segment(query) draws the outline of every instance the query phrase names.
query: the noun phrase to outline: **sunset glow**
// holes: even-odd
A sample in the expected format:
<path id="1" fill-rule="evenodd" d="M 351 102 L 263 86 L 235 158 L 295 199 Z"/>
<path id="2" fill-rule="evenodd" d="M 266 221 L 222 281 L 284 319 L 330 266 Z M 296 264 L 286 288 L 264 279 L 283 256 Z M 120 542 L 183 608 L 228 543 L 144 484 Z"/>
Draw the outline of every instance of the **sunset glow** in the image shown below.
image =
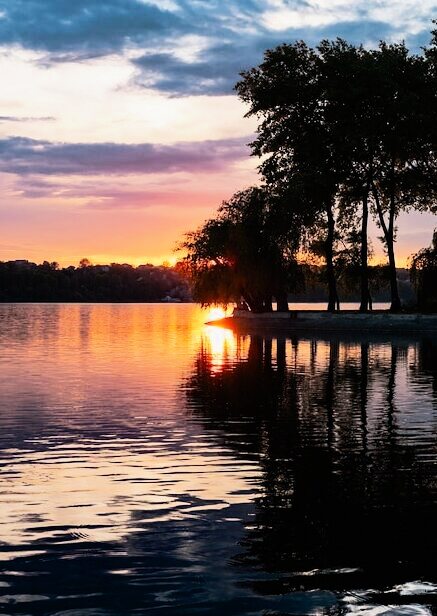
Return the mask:
<path id="1" fill-rule="evenodd" d="M 0 605 L 14 615 L 251 616 L 258 614 L 431 616 L 437 594 L 435 575 L 437 480 L 437 0 L 72 0 L 0 0 L 0 566 Z"/>
<path id="2" fill-rule="evenodd" d="M 213 321 L 225 318 L 226 315 L 227 317 L 227 311 L 224 309 L 220 307 L 213 307 L 209 309 L 208 308 L 207 317 L 207 322 Z"/>
<path id="3" fill-rule="evenodd" d="M 249 156 L 249 147 L 258 122 L 244 117 L 246 109 L 232 90 L 241 70 L 258 64 L 265 48 L 304 37 L 311 45 L 335 30 L 335 35 L 374 46 L 380 39 L 405 40 L 414 51 L 429 41 L 433 2 L 423 2 L 419 12 L 415 3 L 404 1 L 394 9 L 389 2 L 310 2 L 302 9 L 283 1 L 214 3 L 172 2 L 159 3 L 140 0 L 89 2 L 85 11 L 81 4 L 54 0 L 33 3 L 0 1 L 0 68 L 3 76 L 0 100 L 0 216 L 2 224 L 0 259 L 57 260 L 61 265 L 76 264 L 84 256 L 95 262 L 159 263 L 176 259 L 174 248 L 185 232 L 197 227 L 236 191 L 257 182 L 257 160 Z M 400 217 L 397 250 L 399 265 L 404 265 L 410 253 L 429 243 L 435 220 L 429 216 L 413 214 Z M 383 258 L 376 227 L 372 230 L 375 258 Z"/>

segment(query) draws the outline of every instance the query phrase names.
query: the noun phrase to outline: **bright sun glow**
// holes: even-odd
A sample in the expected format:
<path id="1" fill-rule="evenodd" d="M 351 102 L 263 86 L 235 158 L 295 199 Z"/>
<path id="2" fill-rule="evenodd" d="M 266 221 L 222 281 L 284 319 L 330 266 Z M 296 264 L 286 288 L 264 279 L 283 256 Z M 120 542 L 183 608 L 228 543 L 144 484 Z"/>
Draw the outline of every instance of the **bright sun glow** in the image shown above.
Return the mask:
<path id="1" fill-rule="evenodd" d="M 213 307 L 215 308 L 210 308 L 207 315 L 207 322 L 225 318 L 226 314 L 226 312 L 223 308 L 217 307 Z"/>

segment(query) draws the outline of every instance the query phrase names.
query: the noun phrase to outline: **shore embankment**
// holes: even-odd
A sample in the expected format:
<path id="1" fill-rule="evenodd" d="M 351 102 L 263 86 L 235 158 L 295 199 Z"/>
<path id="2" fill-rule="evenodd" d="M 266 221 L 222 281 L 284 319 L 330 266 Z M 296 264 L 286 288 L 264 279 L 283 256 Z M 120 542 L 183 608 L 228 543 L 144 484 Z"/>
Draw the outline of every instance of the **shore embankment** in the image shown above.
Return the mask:
<path id="1" fill-rule="evenodd" d="M 316 333 L 320 334 L 333 332 L 346 334 L 351 333 L 386 334 L 407 335 L 413 333 L 422 333 L 437 336 L 437 314 L 400 313 L 394 314 L 387 311 L 377 311 L 369 313 L 360 313 L 356 311 L 343 311 L 332 313 L 326 311 L 312 310 L 293 311 L 256 314 L 248 311 L 235 311 L 232 316 L 211 322 L 208 324 L 229 328 L 244 333 L 275 333 L 279 334 L 302 333 Z"/>

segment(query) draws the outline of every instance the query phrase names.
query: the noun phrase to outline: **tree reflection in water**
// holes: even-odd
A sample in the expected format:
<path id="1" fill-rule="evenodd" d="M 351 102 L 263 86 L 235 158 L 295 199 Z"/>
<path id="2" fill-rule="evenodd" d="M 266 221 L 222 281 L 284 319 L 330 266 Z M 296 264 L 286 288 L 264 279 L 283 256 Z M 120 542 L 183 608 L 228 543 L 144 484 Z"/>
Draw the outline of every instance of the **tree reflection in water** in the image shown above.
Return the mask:
<path id="1" fill-rule="evenodd" d="M 437 414 L 436 394 L 437 370 L 437 347 L 435 341 L 393 342 L 322 340 L 290 340 L 253 336 L 236 340 L 237 349 L 248 345 L 247 353 L 237 361 L 212 366 L 209 351 L 202 346 L 186 390 L 191 412 L 205 424 L 219 427 L 226 445 L 241 456 L 250 455 L 259 458 L 263 476 L 261 495 L 256 504 L 255 522 L 247 527 L 235 565 L 247 569 L 248 585 L 264 594 L 320 588 L 337 591 L 352 589 L 376 589 L 378 603 L 393 601 L 392 593 L 380 594 L 393 586 L 420 579 L 437 583 L 435 563 L 437 496 L 435 467 Z M 402 602 L 417 601 L 417 596 L 402 597 Z M 431 604 L 435 601 L 429 595 L 424 603 Z"/>

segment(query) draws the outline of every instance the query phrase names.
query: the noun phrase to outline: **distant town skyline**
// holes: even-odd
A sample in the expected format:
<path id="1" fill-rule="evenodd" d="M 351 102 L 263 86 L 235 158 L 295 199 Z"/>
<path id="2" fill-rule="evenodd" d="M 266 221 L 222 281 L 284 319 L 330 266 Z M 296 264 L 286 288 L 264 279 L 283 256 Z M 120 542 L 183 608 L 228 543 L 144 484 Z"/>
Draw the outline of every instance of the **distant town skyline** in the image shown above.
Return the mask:
<path id="1" fill-rule="evenodd" d="M 314 45 L 323 38 L 343 37 L 353 42 L 375 47 L 380 39 L 405 42 L 415 52 L 429 42 L 437 1 L 341 0 L 231 0 L 227 2 L 191 0 L 0 0 L 0 66 L 3 79 L 0 97 L 0 260 L 58 261 L 62 265 L 74 265 L 85 256 L 95 263 L 125 262 L 133 264 L 175 262 L 174 248 L 183 233 L 200 225 L 231 193 L 257 182 L 257 159 L 251 158 L 246 144 L 252 140 L 256 122 L 244 118 L 245 108 L 232 91 L 240 71 L 260 63 L 264 49 L 301 38 Z M 411 214 L 400 216 L 397 253 L 399 266 L 404 266 L 409 255 L 430 242 L 436 218 L 428 215 Z M 377 228 L 372 231 L 376 260 L 383 259 Z"/>

